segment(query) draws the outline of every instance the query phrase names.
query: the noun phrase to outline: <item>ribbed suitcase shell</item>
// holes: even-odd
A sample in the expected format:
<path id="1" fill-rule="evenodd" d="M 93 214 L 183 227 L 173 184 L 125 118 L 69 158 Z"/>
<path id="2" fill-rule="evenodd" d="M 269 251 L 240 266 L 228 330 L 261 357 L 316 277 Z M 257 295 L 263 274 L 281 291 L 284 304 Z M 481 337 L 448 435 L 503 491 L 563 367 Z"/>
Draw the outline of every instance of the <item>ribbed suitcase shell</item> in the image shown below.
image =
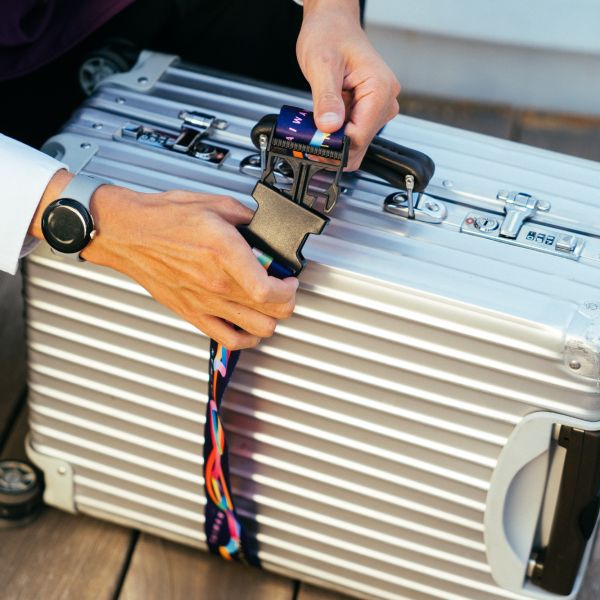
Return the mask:
<path id="1" fill-rule="evenodd" d="M 240 512 L 255 518 L 263 566 L 367 599 L 472 599 L 549 597 L 539 590 L 510 591 L 495 584 L 484 541 L 486 498 L 499 456 L 516 426 L 529 414 L 544 410 L 599 425 L 600 397 L 595 376 L 582 377 L 565 366 L 565 344 L 580 305 L 598 297 L 598 241 L 600 168 L 596 164 L 401 116 L 386 127 L 385 136 L 428 153 L 438 165 L 429 192 L 442 199 L 449 215 L 441 225 L 412 221 L 382 212 L 382 200 L 394 190 L 371 178 L 344 177 L 344 190 L 325 235 L 311 238 L 304 249 L 310 263 L 303 273 L 295 316 L 279 325 L 275 336 L 244 353 L 224 401 L 224 419 L 230 445 L 234 492 Z M 203 546 L 202 437 L 207 383 L 208 339 L 155 302 L 141 287 L 115 272 L 88 264 L 59 260 L 43 246 L 27 260 L 26 279 L 32 454 L 73 468 L 72 509 L 194 545 Z M 71 166 L 141 190 L 186 189 L 229 194 L 249 204 L 255 178 L 239 171 L 239 161 L 255 151 L 247 137 L 252 124 L 284 103 L 306 105 L 306 97 L 206 74 L 177 61 L 170 62 L 156 82 L 146 76 L 105 83 L 47 147 Z M 471 206 L 501 213 L 495 192 L 505 187 L 551 199 L 554 208 L 539 220 L 587 232 L 583 256 L 575 261 L 460 233 L 461 222 Z M 209 112 L 230 123 L 210 139 L 232 150 L 219 170 L 176 155 L 119 141 L 117 133 L 128 120 L 176 132 L 181 109 Z"/>

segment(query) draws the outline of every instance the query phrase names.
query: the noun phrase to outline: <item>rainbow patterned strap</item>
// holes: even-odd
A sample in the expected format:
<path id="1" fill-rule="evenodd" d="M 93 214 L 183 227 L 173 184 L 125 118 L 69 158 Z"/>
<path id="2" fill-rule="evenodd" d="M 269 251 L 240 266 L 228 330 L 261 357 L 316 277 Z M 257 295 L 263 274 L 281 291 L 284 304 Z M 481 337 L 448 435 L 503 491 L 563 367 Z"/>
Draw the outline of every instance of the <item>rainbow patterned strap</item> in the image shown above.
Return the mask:
<path id="1" fill-rule="evenodd" d="M 204 475 L 206 499 L 205 512 L 205 533 L 209 551 L 228 560 L 233 560 L 255 566 L 260 565 L 255 541 L 247 536 L 245 525 L 236 511 L 232 497 L 229 473 L 228 449 L 224 430 L 219 413 L 223 396 L 240 355 L 240 351 L 231 351 L 211 339 L 210 348 L 208 399 L 204 435 Z M 274 262 L 272 258 L 256 249 L 252 250 L 269 275 L 281 278 L 292 276 L 291 272 Z"/>
<path id="2" fill-rule="evenodd" d="M 335 133 L 324 133 L 317 128 L 312 112 L 301 108 L 285 105 L 281 109 L 274 128 L 274 134 L 271 140 L 272 145 L 291 150 L 293 155 L 297 157 L 306 157 L 310 155 L 342 160 L 345 140 L 343 127 Z"/>
<path id="3" fill-rule="evenodd" d="M 210 349 L 208 398 L 204 436 L 204 473 L 206 500 L 205 513 L 205 531 L 208 548 L 211 552 L 229 560 L 233 560 L 260 567 L 255 536 L 247 536 L 247 528 L 235 509 L 230 483 L 228 449 L 225 433 L 219 413 L 223 396 L 240 355 L 240 351 L 231 351 L 211 339 Z M 343 163 L 335 168 L 341 172 L 347 153 L 347 142 L 342 131 L 329 135 L 318 131 L 311 112 L 299 108 L 284 106 L 281 111 L 272 140 L 278 140 L 280 146 L 296 153 L 302 151 L 302 163 L 311 163 L 304 153 L 338 158 Z M 299 264 L 295 270 L 256 247 L 252 251 L 270 276 L 283 278 L 298 274 L 303 266 Z M 285 219 L 278 223 L 271 223 L 270 227 L 292 228 L 298 224 Z M 259 238 L 252 238 L 247 231 L 245 237 L 254 245 L 268 245 Z M 286 206 L 291 201 L 282 196 Z M 277 190 L 273 190 L 277 197 L 281 195 Z"/>
<path id="4" fill-rule="evenodd" d="M 222 397 L 239 357 L 239 351 L 230 351 L 220 344 L 211 339 L 209 370 L 209 394 L 206 417 L 204 453 L 204 470 L 206 501 L 205 512 L 205 532 L 209 550 L 228 560 L 234 560 L 248 564 L 259 565 L 256 553 L 250 549 L 242 522 L 236 512 L 230 490 L 228 455 L 224 431 L 219 413 Z"/>

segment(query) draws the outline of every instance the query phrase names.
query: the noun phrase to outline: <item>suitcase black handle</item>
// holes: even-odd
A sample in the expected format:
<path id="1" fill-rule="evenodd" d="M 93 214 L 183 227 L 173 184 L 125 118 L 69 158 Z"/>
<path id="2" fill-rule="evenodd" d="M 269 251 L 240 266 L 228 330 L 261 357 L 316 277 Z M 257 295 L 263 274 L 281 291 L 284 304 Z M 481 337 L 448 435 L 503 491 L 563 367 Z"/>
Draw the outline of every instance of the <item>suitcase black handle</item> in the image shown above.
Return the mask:
<path id="1" fill-rule="evenodd" d="M 382 178 L 396 188 L 405 189 L 406 175 L 412 175 L 414 179 L 414 191 L 421 192 L 426 188 L 435 171 L 435 164 L 429 156 L 416 150 L 405 147 L 378 136 L 371 143 L 361 164 L 360 169 Z M 270 136 L 277 119 L 277 115 L 270 114 L 264 116 L 252 129 L 251 138 L 254 145 L 259 148 L 261 135 Z"/>
<path id="2" fill-rule="evenodd" d="M 559 493 L 548 545 L 538 552 L 531 576 L 532 581 L 542 588 L 555 594 L 568 595 L 572 591 L 588 541 L 595 527 L 600 506 L 600 431 L 587 431 L 563 425 L 560 430 L 558 444 L 567 450 L 559 489 Z"/>
<path id="3" fill-rule="evenodd" d="M 382 178 L 392 185 L 401 189 L 405 187 L 406 175 L 412 175 L 414 179 L 414 191 L 421 192 L 426 188 L 435 171 L 435 164 L 430 157 L 416 150 L 405 147 L 378 136 L 371 143 L 361 164 L 360 169 Z"/>

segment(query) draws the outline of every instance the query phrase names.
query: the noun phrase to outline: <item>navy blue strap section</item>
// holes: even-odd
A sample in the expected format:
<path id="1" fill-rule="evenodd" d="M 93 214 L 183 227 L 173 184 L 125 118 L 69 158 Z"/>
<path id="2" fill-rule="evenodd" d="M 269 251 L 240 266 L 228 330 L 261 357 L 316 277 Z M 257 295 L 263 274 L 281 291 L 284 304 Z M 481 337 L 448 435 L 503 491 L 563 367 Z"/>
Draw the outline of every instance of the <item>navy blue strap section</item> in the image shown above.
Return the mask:
<path id="1" fill-rule="evenodd" d="M 229 468 L 228 450 L 225 433 L 220 416 L 220 409 L 223 396 L 240 355 L 240 351 L 230 351 L 221 344 L 211 339 L 210 349 L 208 398 L 204 436 L 204 474 L 206 498 L 205 513 L 205 531 L 208 547 L 211 552 L 228 560 L 232 560 L 260 567 L 256 543 L 248 539 L 243 521 L 236 512 L 231 491 Z M 268 256 L 256 249 L 252 250 L 270 275 L 280 278 L 291 276 L 293 272 L 276 263 Z"/>

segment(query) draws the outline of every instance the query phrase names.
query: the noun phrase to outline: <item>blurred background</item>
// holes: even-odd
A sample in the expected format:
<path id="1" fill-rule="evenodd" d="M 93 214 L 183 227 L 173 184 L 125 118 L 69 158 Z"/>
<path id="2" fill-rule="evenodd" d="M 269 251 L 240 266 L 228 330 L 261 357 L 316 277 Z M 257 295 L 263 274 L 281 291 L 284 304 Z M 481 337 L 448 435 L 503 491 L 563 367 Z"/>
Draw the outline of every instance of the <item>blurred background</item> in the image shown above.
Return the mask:
<path id="1" fill-rule="evenodd" d="M 600 2 L 595 0 L 433 0 L 367 0 L 365 22 L 369 37 L 394 71 L 406 93 L 441 96 L 448 98 L 507 104 L 522 108 L 600 116 Z"/>

